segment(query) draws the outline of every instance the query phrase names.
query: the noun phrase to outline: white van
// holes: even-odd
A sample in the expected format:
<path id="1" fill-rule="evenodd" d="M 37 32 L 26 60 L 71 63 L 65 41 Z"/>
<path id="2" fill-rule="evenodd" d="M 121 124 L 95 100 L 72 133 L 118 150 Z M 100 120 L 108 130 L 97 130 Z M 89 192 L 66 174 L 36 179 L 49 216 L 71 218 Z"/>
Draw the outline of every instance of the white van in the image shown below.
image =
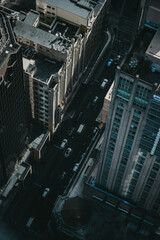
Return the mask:
<path id="1" fill-rule="evenodd" d="M 106 86 L 108 82 L 108 79 L 104 79 L 100 86 L 101 89 L 104 89 Z"/>
<path id="2" fill-rule="evenodd" d="M 77 130 L 77 134 L 78 132 L 79 134 L 83 132 L 82 131 L 84 130 L 85 125 L 84 124 L 80 124 Z"/>
<path id="3" fill-rule="evenodd" d="M 26 225 L 27 228 L 30 228 L 34 220 L 34 217 L 30 217 Z"/>

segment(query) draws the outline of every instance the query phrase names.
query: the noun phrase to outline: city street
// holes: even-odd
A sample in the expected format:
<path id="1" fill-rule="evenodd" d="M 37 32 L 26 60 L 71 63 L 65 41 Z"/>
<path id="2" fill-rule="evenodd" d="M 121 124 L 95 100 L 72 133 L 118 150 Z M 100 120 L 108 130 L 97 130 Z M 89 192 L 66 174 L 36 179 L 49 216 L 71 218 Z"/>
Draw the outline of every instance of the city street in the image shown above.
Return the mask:
<path id="1" fill-rule="evenodd" d="M 14 230 L 16 237 L 15 239 L 22 239 L 22 236 L 18 236 L 22 233 L 24 239 L 28 239 L 28 234 L 31 239 L 39 239 L 47 234 L 47 224 L 50 218 L 50 212 L 58 195 L 63 194 L 64 191 L 69 181 L 74 174 L 73 169 L 74 165 L 82 160 L 88 146 L 99 130 L 97 128 L 95 133 L 93 128 L 98 127 L 96 119 L 103 105 L 103 101 L 106 94 L 113 81 L 116 66 L 113 62 L 110 67 L 105 66 L 108 59 L 108 52 L 102 59 L 94 72 L 94 76 L 87 85 L 83 84 L 82 85 L 78 93 L 74 99 L 63 119 L 63 122 L 57 130 L 51 142 L 39 163 L 33 163 L 33 173 L 25 184 L 24 188 L 18 194 L 4 217 L 3 222 L 6 226 Z M 32 225 L 31 231 L 27 230 L 26 225 L 30 217 L 34 218 Z M 100 88 L 101 83 L 105 77 L 109 80 L 106 87 L 103 89 Z M 67 139 L 67 143 L 64 149 L 59 148 L 64 138 Z M 50 190 L 48 194 L 44 199 L 42 196 L 45 188 L 49 188 Z M 66 157 L 64 155 L 68 147 L 72 149 L 70 156 Z M 84 124 L 84 128 L 81 133 L 77 133 L 80 124 Z M 96 104 L 93 104 L 93 99 L 97 96 Z M 71 132 L 68 131 L 72 128 Z M 14 238 L 8 238 L 9 240 Z"/>

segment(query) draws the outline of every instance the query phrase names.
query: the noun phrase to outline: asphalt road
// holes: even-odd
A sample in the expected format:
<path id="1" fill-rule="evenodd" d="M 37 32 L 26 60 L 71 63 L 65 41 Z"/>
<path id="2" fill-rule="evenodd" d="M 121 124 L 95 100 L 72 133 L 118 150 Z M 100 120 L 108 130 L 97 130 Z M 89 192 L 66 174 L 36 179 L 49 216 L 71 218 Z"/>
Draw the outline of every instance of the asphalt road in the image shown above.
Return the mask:
<path id="1" fill-rule="evenodd" d="M 8 229 L 10 228 L 12 233 L 17 234 L 16 240 L 21 239 L 28 239 L 27 237 L 30 236 L 29 239 L 41 239 L 47 234 L 47 223 L 50 217 L 51 210 L 58 195 L 62 194 L 66 187 L 70 179 L 74 175 L 72 170 L 75 164 L 80 161 L 82 155 L 93 138 L 93 128 L 99 124 L 95 121 L 103 105 L 104 96 L 105 96 L 114 78 L 114 71 L 116 66 L 112 63 L 110 67 L 106 67 L 107 57 L 108 59 L 108 52 L 106 54 L 95 71 L 93 79 L 91 79 L 90 83 L 86 85 L 82 85 L 78 93 L 74 99 L 67 112 L 62 123 L 56 132 L 51 142 L 39 163 L 33 163 L 33 173 L 17 196 L 4 217 L 3 222 Z M 33 224 L 32 231 L 26 230 L 26 223 L 30 217 L 35 217 Z M 110 79 L 105 89 L 100 89 L 100 85 L 104 78 Z M 72 148 L 72 154 L 69 158 L 64 157 L 64 153 L 67 147 Z M 68 141 L 67 145 L 64 150 L 60 149 L 60 144 L 65 137 Z M 42 198 L 42 193 L 47 186 L 51 191 L 45 199 Z M 80 134 L 77 133 L 77 129 L 81 123 L 85 124 L 84 131 Z M 71 114 L 75 111 L 75 117 L 80 111 L 82 113 L 79 119 L 71 118 Z M 95 96 L 98 96 L 98 100 L 94 108 L 92 105 L 92 101 Z M 71 136 L 67 135 L 69 127 L 74 127 L 74 131 Z M 62 179 L 62 172 L 66 172 L 66 176 Z M 5 238 L 9 240 L 15 238 Z"/>

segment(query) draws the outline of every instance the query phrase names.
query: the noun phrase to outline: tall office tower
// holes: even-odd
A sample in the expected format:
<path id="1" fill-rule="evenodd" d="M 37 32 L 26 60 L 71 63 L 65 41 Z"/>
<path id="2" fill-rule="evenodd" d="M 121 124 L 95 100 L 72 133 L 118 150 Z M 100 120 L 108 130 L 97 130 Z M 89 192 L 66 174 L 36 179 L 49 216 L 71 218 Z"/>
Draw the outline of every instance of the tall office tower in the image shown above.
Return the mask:
<path id="1" fill-rule="evenodd" d="M 124 197 L 124 198 L 136 203 L 140 206 L 160 214 L 160 127 L 160 63 L 159 52 L 160 46 L 158 41 L 160 33 L 160 29 L 157 33 L 145 29 L 139 36 L 129 55 L 121 67 L 118 67 L 115 78 L 114 88 L 112 98 L 106 124 L 103 147 L 100 156 L 99 168 L 96 180 L 96 184 L 107 190 Z"/>
<path id="2" fill-rule="evenodd" d="M 0 184 L 4 183 L 13 169 L 19 155 L 23 148 L 23 144 L 25 139 L 27 135 L 27 118 L 25 110 L 26 110 L 24 95 L 24 85 L 23 74 L 22 59 L 20 45 L 16 41 L 12 29 L 8 15 L 6 16 L 1 10 L 0 15 Z"/>

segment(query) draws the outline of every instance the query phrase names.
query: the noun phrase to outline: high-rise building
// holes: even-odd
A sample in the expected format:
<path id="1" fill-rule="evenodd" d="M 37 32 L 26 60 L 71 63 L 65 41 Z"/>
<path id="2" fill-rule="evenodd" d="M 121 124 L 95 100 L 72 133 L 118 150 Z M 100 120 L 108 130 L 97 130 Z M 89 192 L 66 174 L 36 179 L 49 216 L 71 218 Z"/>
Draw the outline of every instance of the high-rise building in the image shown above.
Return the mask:
<path id="1" fill-rule="evenodd" d="M 135 203 L 139 206 L 156 213 L 160 214 L 160 127 L 160 78 L 159 65 L 160 67 L 159 54 L 160 44 L 158 43 L 157 32 L 144 29 L 137 39 L 131 51 L 122 66 L 117 68 L 113 93 L 109 111 L 107 118 L 103 145 L 100 157 L 99 168 L 96 180 L 97 187 L 98 186 Z"/>
<path id="2" fill-rule="evenodd" d="M 74 96 L 77 92 L 83 80 L 83 75 L 88 67 L 89 63 L 93 57 L 97 57 L 100 50 L 105 43 L 104 24 L 110 5 L 110 0 L 96 1 L 77 1 L 65 0 L 59 1 L 55 0 L 53 1 L 36 1 L 36 8 L 37 12 L 33 10 L 26 14 L 22 13 L 11 13 L 15 21 L 14 30 L 17 40 L 23 47 L 23 65 L 25 73 L 25 84 L 27 92 L 30 112 L 33 120 L 42 125 L 53 133 L 61 121 L 62 117 Z"/>
<path id="3" fill-rule="evenodd" d="M 24 88 L 23 70 L 22 63 L 21 46 L 16 42 L 12 29 L 10 21 L 10 17 L 2 11 L 0 13 L 0 184 L 2 184 L 6 181 L 14 167 L 15 163 L 18 159 L 20 152 L 22 151 L 27 134 L 27 121 L 25 101 Z"/>

